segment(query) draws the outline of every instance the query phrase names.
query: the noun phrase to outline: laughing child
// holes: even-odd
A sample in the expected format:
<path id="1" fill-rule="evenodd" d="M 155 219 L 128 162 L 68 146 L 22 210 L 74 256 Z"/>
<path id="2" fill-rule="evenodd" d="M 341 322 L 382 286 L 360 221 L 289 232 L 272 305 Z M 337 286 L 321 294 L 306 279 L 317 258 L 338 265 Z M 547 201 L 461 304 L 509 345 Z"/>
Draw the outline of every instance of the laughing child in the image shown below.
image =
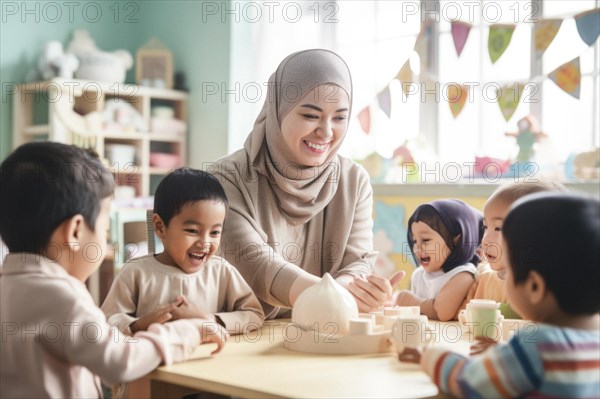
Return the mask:
<path id="1" fill-rule="evenodd" d="M 152 254 L 129 261 L 118 274 L 102 307 L 110 323 L 116 324 L 118 328 L 127 333 L 145 330 L 150 324 L 189 318 L 200 318 L 217 322 L 233 335 L 261 328 L 265 316 L 259 301 L 238 271 L 224 259 L 214 255 L 218 248 L 227 207 L 227 199 L 220 182 L 207 172 L 186 168 L 181 168 L 172 172 L 163 179 L 156 189 L 153 221 L 154 229 L 164 246 L 164 251 L 156 255 Z"/>
<path id="2" fill-rule="evenodd" d="M 412 274 L 410 290 L 399 291 L 395 304 L 403 306 L 420 306 L 422 313 L 432 319 L 446 321 L 454 318 L 474 280 L 478 258 L 476 251 L 481 241 L 482 221 L 481 213 L 458 199 L 433 201 L 419 206 L 408 220 L 408 241 L 415 260 L 419 266 Z"/>

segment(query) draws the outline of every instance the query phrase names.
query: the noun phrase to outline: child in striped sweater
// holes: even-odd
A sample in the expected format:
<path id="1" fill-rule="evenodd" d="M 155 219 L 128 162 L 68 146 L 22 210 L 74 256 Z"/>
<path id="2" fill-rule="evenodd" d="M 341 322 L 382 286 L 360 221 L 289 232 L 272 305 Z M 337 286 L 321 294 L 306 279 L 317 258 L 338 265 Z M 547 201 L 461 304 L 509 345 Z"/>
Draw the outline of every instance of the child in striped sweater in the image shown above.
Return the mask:
<path id="1" fill-rule="evenodd" d="M 479 346 L 490 346 L 482 355 L 466 358 L 438 347 L 427 349 L 422 356 L 414 356 L 442 391 L 461 397 L 600 397 L 600 297 L 597 292 L 600 270 L 600 201 L 582 196 L 554 193 L 541 193 L 528 196 L 515 203 L 504 222 L 502 251 L 508 255 L 509 267 L 505 282 L 510 305 L 525 318 L 538 322 L 537 329 L 521 330 L 506 344 L 495 344 L 489 341 L 480 342 Z"/>

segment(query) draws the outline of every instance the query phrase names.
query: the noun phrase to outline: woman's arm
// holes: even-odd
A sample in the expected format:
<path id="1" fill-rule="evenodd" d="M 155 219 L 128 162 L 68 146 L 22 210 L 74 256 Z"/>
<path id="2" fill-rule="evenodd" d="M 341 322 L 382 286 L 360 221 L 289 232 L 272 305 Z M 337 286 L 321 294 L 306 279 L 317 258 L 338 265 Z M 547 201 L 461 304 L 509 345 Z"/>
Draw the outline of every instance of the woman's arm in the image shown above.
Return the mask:
<path id="1" fill-rule="evenodd" d="M 237 170 L 233 171 L 215 173 L 225 190 L 230 204 L 224 225 L 219 253 L 237 269 L 259 299 L 272 306 L 291 307 L 300 293 L 305 289 L 319 281 L 319 278 L 288 262 L 272 248 L 280 244 L 275 242 L 269 242 L 269 238 L 257 221 L 257 217 L 253 212 L 254 196 L 249 193 L 244 185 L 236 180 L 243 178 Z M 263 303 L 267 319 L 271 314 L 273 309 L 267 309 Z"/>

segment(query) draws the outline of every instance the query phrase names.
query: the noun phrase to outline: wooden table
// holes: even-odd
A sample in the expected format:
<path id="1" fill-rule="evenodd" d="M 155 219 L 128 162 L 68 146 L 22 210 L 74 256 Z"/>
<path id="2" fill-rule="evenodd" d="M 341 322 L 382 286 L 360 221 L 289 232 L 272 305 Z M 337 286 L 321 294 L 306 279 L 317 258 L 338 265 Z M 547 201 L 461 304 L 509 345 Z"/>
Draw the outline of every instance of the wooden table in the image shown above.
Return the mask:
<path id="1" fill-rule="evenodd" d="M 169 366 L 161 367 L 146 377 L 146 382 L 152 398 L 164 398 L 179 397 L 189 393 L 201 391 L 237 397 L 262 398 L 405 398 L 429 397 L 437 395 L 438 390 L 427 375 L 421 371 L 418 365 L 398 362 L 395 352 L 366 355 L 322 355 L 293 352 L 284 347 L 284 339 L 292 339 L 286 333 L 285 327 L 290 321 L 267 321 L 262 329 L 245 335 L 232 336 L 221 353 L 211 357 L 206 355 L 214 346 L 200 347 L 205 357 Z M 447 323 L 429 322 L 440 332 L 437 339 L 453 336 L 457 323 Z M 463 337 L 459 342 L 451 343 L 460 352 L 468 351 L 469 344 Z M 455 341 L 451 338 L 445 341 Z"/>

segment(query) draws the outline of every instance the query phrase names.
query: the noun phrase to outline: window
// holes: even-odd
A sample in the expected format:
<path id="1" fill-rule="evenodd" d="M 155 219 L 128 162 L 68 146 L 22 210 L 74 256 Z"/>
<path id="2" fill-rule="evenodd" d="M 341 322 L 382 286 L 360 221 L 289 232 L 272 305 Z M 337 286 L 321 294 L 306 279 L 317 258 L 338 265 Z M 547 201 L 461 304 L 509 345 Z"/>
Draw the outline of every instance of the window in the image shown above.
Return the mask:
<path id="1" fill-rule="evenodd" d="M 577 14 L 600 6 L 600 0 L 570 1 L 513 0 L 507 1 L 410 0 L 406 1 L 327 1 L 302 3 L 304 13 L 299 21 L 292 23 L 281 17 L 278 21 L 240 22 L 232 26 L 232 80 L 242 86 L 251 80 L 263 85 L 280 60 L 292 51 L 314 47 L 326 47 L 338 52 L 350 65 L 355 86 L 353 116 L 370 105 L 372 129 L 368 135 L 363 132 L 356 118 L 352 119 L 348 135 L 340 151 L 344 155 L 360 160 L 374 151 L 389 159 L 395 149 L 408 140 L 418 162 L 473 162 L 476 156 L 490 156 L 503 159 L 514 158 L 518 150 L 515 139 L 504 135 L 517 129 L 517 120 L 529 114 L 537 116 L 543 130 L 550 138 L 543 152 L 546 161 L 556 164 L 564 161 L 570 153 L 600 145 L 598 116 L 599 70 L 599 41 L 589 47 L 580 39 L 573 17 Z M 240 148 L 261 108 L 265 92 L 261 98 L 253 102 L 239 101 L 230 104 L 230 152 Z M 580 99 L 575 99 L 556 86 L 547 76 L 552 70 L 578 56 L 581 57 L 582 78 Z M 532 48 L 533 19 L 560 18 L 563 22 L 554 40 L 540 60 Z M 503 55 L 493 64 L 488 53 L 488 31 L 491 23 L 508 23 L 516 25 L 511 41 Z M 509 122 L 505 120 L 495 99 L 495 85 L 512 85 L 516 82 L 527 84 L 521 100 Z M 439 88 L 437 96 L 421 87 L 418 93 L 406 97 L 395 75 L 408 58 L 414 72 Z M 454 82 L 471 84 L 470 96 L 462 111 L 456 118 L 451 115 L 444 86 Z M 471 23 L 472 27 L 461 56 L 457 56 L 452 37 L 450 21 L 455 18 Z M 418 55 L 414 50 L 424 16 L 435 20 L 430 29 L 429 50 Z M 378 105 L 377 94 L 389 86 L 392 103 L 391 116 L 387 117 Z"/>

